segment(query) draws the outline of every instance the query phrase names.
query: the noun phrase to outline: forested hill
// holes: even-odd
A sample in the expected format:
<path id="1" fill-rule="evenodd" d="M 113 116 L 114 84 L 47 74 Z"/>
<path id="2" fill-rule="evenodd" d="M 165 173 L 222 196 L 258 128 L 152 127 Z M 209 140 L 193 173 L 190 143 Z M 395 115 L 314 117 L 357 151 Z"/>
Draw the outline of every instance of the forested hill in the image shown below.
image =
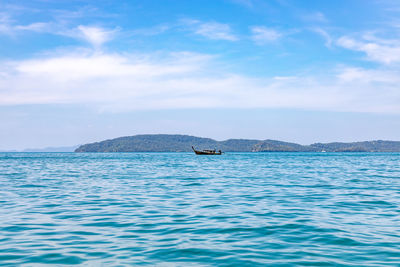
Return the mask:
<path id="1" fill-rule="evenodd" d="M 193 145 L 196 149 L 215 149 L 230 152 L 319 152 L 323 151 L 328 152 L 400 152 L 400 141 L 371 141 L 347 143 L 316 143 L 311 145 L 305 146 L 298 144 L 272 140 L 231 139 L 223 141 L 218 141 L 208 138 L 203 138 L 185 135 L 176 135 L 158 134 L 156 135 L 141 135 L 122 137 L 89 144 L 82 145 L 75 150 L 75 152 L 190 152 Z"/>
<path id="2" fill-rule="evenodd" d="M 185 152 L 192 151 L 191 147 L 193 146 L 197 149 L 220 149 L 224 151 L 231 151 L 242 152 L 251 151 L 255 144 L 259 143 L 259 140 L 244 140 L 232 139 L 220 142 L 209 138 L 203 138 L 185 135 L 175 135 L 160 134 L 156 135 L 140 135 L 124 137 L 83 145 L 76 149 L 75 152 Z"/>

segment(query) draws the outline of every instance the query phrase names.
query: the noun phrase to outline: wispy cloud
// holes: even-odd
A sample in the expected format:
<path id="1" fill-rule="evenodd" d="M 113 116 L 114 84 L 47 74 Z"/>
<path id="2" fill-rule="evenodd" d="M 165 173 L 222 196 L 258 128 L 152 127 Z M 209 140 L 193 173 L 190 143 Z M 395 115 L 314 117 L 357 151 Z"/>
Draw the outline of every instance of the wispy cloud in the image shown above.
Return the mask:
<path id="1" fill-rule="evenodd" d="M 45 12 L 38 9 L 33 8 L 20 5 L 0 4 L 0 9 L 4 12 L 0 12 L 0 34 L 4 34 L 12 36 L 17 36 L 17 35 L 27 31 L 38 32 L 49 32 L 53 26 L 54 22 L 42 21 L 34 21 L 30 23 L 21 23 L 21 21 L 25 21 L 25 18 L 30 18 L 32 14 L 35 14 L 35 18 L 40 12 Z"/>
<path id="2" fill-rule="evenodd" d="M 13 26 L 13 30 L 18 31 L 25 31 L 42 32 L 51 32 L 52 26 L 52 24 L 50 23 L 40 22 L 37 22 L 26 25 L 17 25 Z"/>
<path id="3" fill-rule="evenodd" d="M 184 26 L 191 30 L 194 34 L 200 35 L 209 39 L 216 40 L 236 41 L 240 39 L 233 33 L 233 32 L 229 24 L 225 24 L 216 22 L 204 22 L 196 20 L 190 20 L 186 19 L 181 21 Z"/>
<path id="4" fill-rule="evenodd" d="M 87 26 L 81 25 L 77 27 L 78 32 L 77 36 L 88 42 L 94 46 L 95 47 L 99 47 L 106 42 L 112 39 L 113 35 L 115 34 L 116 30 L 107 30 L 101 27 L 89 26 Z"/>
<path id="5" fill-rule="evenodd" d="M 164 33 L 169 30 L 174 28 L 177 25 L 164 24 L 166 23 L 158 25 L 152 27 L 144 28 L 137 29 L 129 31 L 127 34 L 130 35 L 136 35 L 151 36 L 160 34 Z"/>
<path id="6" fill-rule="evenodd" d="M 13 31 L 12 30 L 10 26 L 11 24 L 11 19 L 9 15 L 5 13 L 1 12 L 0 13 L 0 34 L 9 34 Z"/>
<path id="7" fill-rule="evenodd" d="M 318 22 L 323 23 L 328 22 L 328 20 L 325 15 L 321 12 L 317 11 L 317 12 L 305 14 L 302 16 L 301 17 L 304 21 L 313 22 Z"/>
<path id="8" fill-rule="evenodd" d="M 325 46 L 329 48 L 331 48 L 332 47 L 333 39 L 329 33 L 323 29 L 318 27 L 316 27 L 311 29 L 312 31 L 320 35 L 325 41 Z"/>
<path id="9" fill-rule="evenodd" d="M 371 70 L 344 68 L 334 71 L 330 70 L 331 76 L 323 78 L 309 75 L 286 77 L 274 77 L 252 78 L 245 75 L 222 70 L 218 68 L 219 62 L 208 55 L 183 52 L 163 55 L 157 54 L 129 55 L 125 54 L 83 53 L 78 51 L 74 53 L 65 53 L 44 58 L 6 62 L 1 62 L 0 97 L 0 105 L 43 104 L 63 103 L 92 105 L 104 110 L 113 111 L 140 109 L 199 108 L 223 107 L 228 108 L 296 108 L 315 110 L 400 113 L 400 93 L 398 87 L 400 73 L 395 70 Z"/>
<path id="10" fill-rule="evenodd" d="M 89 18 L 107 18 L 114 17 L 117 15 L 104 11 L 92 6 L 85 5 L 75 9 L 55 9 L 49 10 L 53 18 L 57 21 L 61 22 L 61 21 L 65 22 L 74 21 L 78 19 L 91 17 Z"/>
<path id="11" fill-rule="evenodd" d="M 25 24 L 14 24 L 12 20 L 3 19 L 3 21 L 0 16 L 0 34 L 3 34 L 15 36 L 22 33 L 26 32 L 47 33 L 51 33 L 58 34 L 59 29 L 57 29 L 56 25 L 50 22 L 36 22 L 29 24 L 23 25 Z"/>
<path id="12" fill-rule="evenodd" d="M 370 34 L 368 34 L 358 39 L 346 36 L 340 37 L 337 41 L 337 45 L 347 49 L 362 52 L 366 54 L 368 60 L 377 62 L 385 64 L 389 64 L 396 63 L 400 62 L 400 40 L 392 39 L 387 39 L 377 38 Z"/>
<path id="13" fill-rule="evenodd" d="M 29 7 L 25 7 L 16 5 L 0 5 L 1 6 L 5 11 L 0 13 L 0 34 L 5 34 L 16 37 L 20 36 L 27 32 L 43 33 L 70 37 L 76 39 L 82 40 L 89 43 L 94 47 L 99 47 L 103 44 L 112 39 L 114 35 L 118 30 L 117 28 L 111 29 L 99 26 L 85 25 L 81 23 L 77 23 L 77 19 L 86 18 L 100 17 L 105 18 L 113 15 L 98 10 L 96 7 L 85 6 L 75 10 L 56 10 L 52 9 L 44 10 L 33 9 Z M 46 21 L 34 21 L 25 24 L 20 22 L 20 17 L 25 16 L 29 18 L 31 14 L 40 14 L 46 12 L 47 17 L 53 18 Z"/>
<path id="14" fill-rule="evenodd" d="M 277 40 L 282 37 L 281 33 L 273 29 L 262 26 L 254 26 L 250 28 L 252 35 L 252 39 L 258 44 L 264 44 L 276 41 Z"/>
<path id="15" fill-rule="evenodd" d="M 339 81 L 344 83 L 355 82 L 361 85 L 361 84 L 382 83 L 388 85 L 394 86 L 400 83 L 400 79 L 399 72 L 395 70 L 391 70 L 367 69 L 352 67 L 346 67 L 341 70 L 338 75 Z"/>
<path id="16" fill-rule="evenodd" d="M 85 41 L 92 45 L 94 47 L 99 48 L 103 44 L 112 39 L 118 29 L 108 29 L 97 26 L 93 26 L 81 25 L 73 28 L 69 28 L 64 25 L 51 22 L 36 22 L 29 24 L 25 25 L 19 24 L 13 24 L 11 20 L 6 16 L 0 16 L 0 33 L 11 35 L 17 35 L 21 33 L 26 32 L 47 33 L 55 35 L 65 36 Z"/>

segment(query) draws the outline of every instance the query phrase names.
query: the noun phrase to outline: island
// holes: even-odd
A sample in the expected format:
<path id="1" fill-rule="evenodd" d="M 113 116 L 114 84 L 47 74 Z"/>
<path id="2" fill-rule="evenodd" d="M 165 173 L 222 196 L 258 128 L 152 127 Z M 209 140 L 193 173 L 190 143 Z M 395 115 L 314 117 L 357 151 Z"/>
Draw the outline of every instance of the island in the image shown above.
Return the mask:
<path id="1" fill-rule="evenodd" d="M 94 143 L 85 144 L 78 147 L 74 152 L 188 152 L 192 151 L 192 146 L 201 149 L 216 149 L 228 152 L 400 152 L 400 141 L 386 141 L 382 140 L 344 143 L 340 142 L 324 143 L 316 143 L 309 145 L 302 145 L 293 143 L 274 140 L 236 139 L 230 139 L 223 141 L 219 141 L 209 138 L 205 138 L 186 135 L 156 134 L 147 134 L 143 135 L 126 136 Z"/>

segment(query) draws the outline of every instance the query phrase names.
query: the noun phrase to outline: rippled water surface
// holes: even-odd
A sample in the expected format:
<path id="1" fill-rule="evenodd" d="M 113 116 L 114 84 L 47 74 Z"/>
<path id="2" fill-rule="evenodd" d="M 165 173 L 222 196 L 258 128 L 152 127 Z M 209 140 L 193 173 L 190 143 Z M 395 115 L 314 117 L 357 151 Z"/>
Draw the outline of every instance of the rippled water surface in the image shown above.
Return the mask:
<path id="1" fill-rule="evenodd" d="M 215 266 L 289 266 L 293 265 L 338 266 L 342 265 L 365 266 L 400 265 L 400 154 L 346 153 L 230 153 L 220 156 L 196 156 L 190 153 L 114 153 L 106 154 L 48 153 L 0 153 L 0 265 L 80 264 L 84 265 Z"/>

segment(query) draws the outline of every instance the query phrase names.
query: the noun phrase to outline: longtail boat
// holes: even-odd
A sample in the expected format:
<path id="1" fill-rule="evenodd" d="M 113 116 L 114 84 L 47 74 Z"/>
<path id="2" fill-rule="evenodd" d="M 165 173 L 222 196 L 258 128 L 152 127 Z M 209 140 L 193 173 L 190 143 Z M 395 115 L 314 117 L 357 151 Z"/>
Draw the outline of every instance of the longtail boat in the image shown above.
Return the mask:
<path id="1" fill-rule="evenodd" d="M 192 145 L 192 148 L 196 155 L 221 155 L 223 152 L 220 150 L 216 151 L 215 149 L 213 150 L 196 150 Z"/>

